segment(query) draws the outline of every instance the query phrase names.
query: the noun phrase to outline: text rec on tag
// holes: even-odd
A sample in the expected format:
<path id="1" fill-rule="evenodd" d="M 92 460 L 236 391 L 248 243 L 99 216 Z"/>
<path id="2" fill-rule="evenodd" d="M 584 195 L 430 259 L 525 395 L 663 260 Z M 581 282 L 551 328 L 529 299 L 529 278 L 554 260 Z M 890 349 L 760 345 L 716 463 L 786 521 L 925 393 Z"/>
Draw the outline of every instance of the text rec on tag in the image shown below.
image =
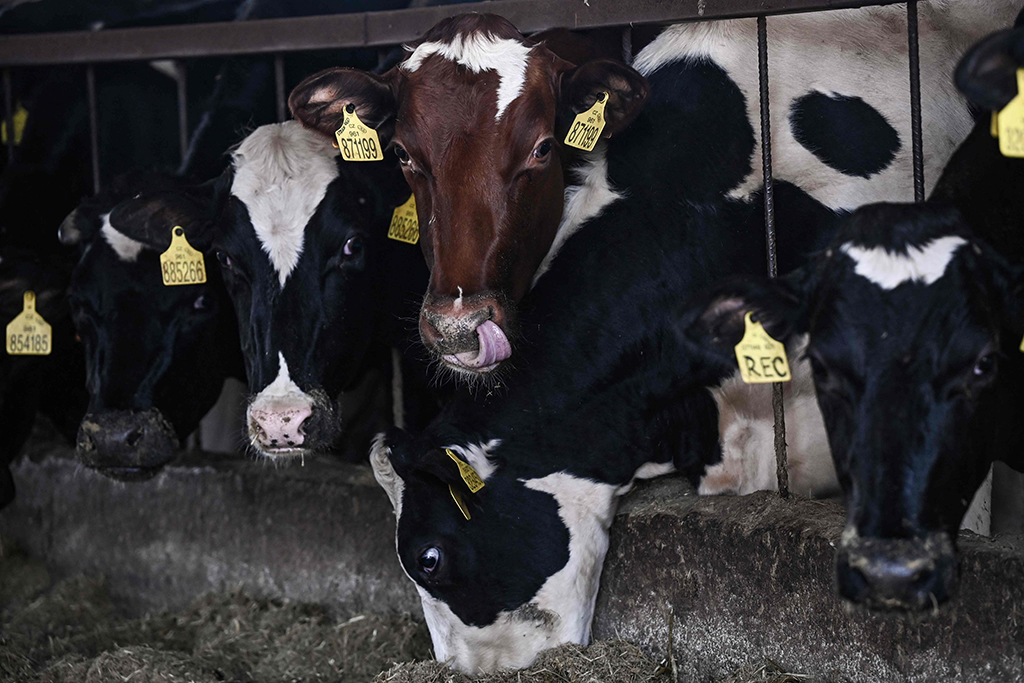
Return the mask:
<path id="1" fill-rule="evenodd" d="M 1017 78 L 1018 94 L 998 114 L 997 118 L 999 145 L 1001 153 L 1006 157 L 1024 158 L 1024 68 L 1019 68 L 1017 72 Z"/>
<path id="2" fill-rule="evenodd" d="M 609 94 L 602 92 L 597 95 L 597 100 L 591 108 L 577 115 L 571 125 L 564 141 L 566 145 L 587 151 L 592 151 L 606 124 L 604 113 Z"/>
<path id="3" fill-rule="evenodd" d="M 407 201 L 395 209 L 387 234 L 388 238 L 412 244 L 417 244 L 419 237 L 418 220 L 415 200 L 415 196 L 411 195 Z"/>
<path id="4" fill-rule="evenodd" d="M 26 291 L 23 296 L 23 311 L 6 326 L 6 350 L 9 355 L 50 355 L 52 348 L 52 328 L 35 309 L 36 297 L 34 291 Z"/>
<path id="5" fill-rule="evenodd" d="M 736 356 L 743 382 L 750 384 L 778 382 L 787 382 L 792 380 L 784 345 L 772 338 L 764 329 L 761 323 L 752 321 L 752 312 L 747 312 L 745 316 L 745 332 L 743 338 L 735 347 Z"/>
<path id="6" fill-rule="evenodd" d="M 342 126 L 335 132 L 336 142 L 344 161 L 382 161 L 384 157 L 376 130 L 367 126 L 358 118 L 354 105 L 350 103 L 346 106 Z"/>
<path id="7" fill-rule="evenodd" d="M 202 252 L 195 249 L 188 243 L 182 227 L 176 225 L 171 232 L 171 242 L 169 248 L 161 254 L 160 259 L 162 277 L 164 286 L 196 284 L 206 283 L 205 263 Z"/>
<path id="8" fill-rule="evenodd" d="M 462 478 L 471 493 L 476 493 L 485 486 L 484 481 L 478 475 L 473 467 L 459 458 L 449 449 L 445 449 L 449 457 L 457 464 Z"/>

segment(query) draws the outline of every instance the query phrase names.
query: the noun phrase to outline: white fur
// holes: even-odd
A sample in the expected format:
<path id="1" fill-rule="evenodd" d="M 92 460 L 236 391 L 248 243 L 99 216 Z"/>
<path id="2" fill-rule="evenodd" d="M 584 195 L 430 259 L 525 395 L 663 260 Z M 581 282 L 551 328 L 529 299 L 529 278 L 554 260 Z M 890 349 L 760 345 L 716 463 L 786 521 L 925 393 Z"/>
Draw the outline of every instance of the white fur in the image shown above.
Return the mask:
<path id="1" fill-rule="evenodd" d="M 729 493 L 742 495 L 760 490 L 777 490 L 776 459 L 774 449 L 774 422 L 770 384 L 744 384 L 737 373 L 711 392 L 718 406 L 720 441 L 724 457 L 721 462 L 708 468 L 698 487 L 698 494 L 709 495 Z M 817 402 L 809 362 L 800 359 L 807 342 L 806 336 L 787 352 L 793 374 L 792 381 L 784 384 L 784 400 L 790 487 L 794 492 L 811 497 L 824 497 L 837 494 L 839 487 L 823 421 Z"/>
<path id="2" fill-rule="evenodd" d="M 122 261 L 131 262 L 135 262 L 144 247 L 142 243 L 128 237 L 114 228 L 110 222 L 110 213 L 102 215 L 102 222 L 101 233 L 104 239 Z"/>
<path id="3" fill-rule="evenodd" d="M 247 411 L 247 423 L 251 426 L 254 422 L 253 412 L 275 406 L 278 410 L 283 406 L 307 407 L 312 408 L 313 400 L 298 387 L 290 377 L 289 370 L 282 352 L 279 352 L 279 371 L 275 379 L 262 390 L 257 395 L 249 405 Z"/>
<path id="4" fill-rule="evenodd" d="M 491 439 L 485 443 L 465 445 L 450 445 L 445 447 L 457 454 L 466 462 L 474 468 L 480 478 L 485 481 L 492 475 L 496 467 L 490 460 L 490 455 L 501 443 L 501 439 Z"/>
<path id="5" fill-rule="evenodd" d="M 958 236 L 944 236 L 930 241 L 920 246 L 908 246 L 905 253 L 891 252 L 882 247 L 861 247 L 849 242 L 842 245 L 839 249 L 855 261 L 855 272 L 886 290 L 890 290 L 906 282 L 919 281 L 929 286 L 943 276 L 958 249 L 965 244 L 966 240 Z"/>
<path id="6" fill-rule="evenodd" d="M 484 33 L 477 32 L 457 35 L 451 43 L 433 42 L 420 43 L 401 65 L 402 70 L 414 73 L 427 57 L 436 54 L 478 73 L 482 71 L 495 71 L 499 78 L 497 93 L 497 107 L 495 119 L 499 121 L 507 107 L 522 93 L 531 47 L 516 39 L 497 39 Z"/>
<path id="7" fill-rule="evenodd" d="M 277 274 L 282 288 L 301 256 L 306 225 L 324 196 L 328 185 L 338 176 L 336 160 L 337 151 L 321 136 L 305 129 L 296 120 L 262 126 L 245 138 L 232 155 L 235 172 L 231 191 L 247 208 L 254 229 Z"/>
<path id="8" fill-rule="evenodd" d="M 391 502 L 397 519 L 401 517 L 402 497 L 404 489 L 404 482 L 394 469 L 389 458 L 390 454 L 389 450 L 384 444 L 385 435 L 382 431 L 376 435 L 372 441 L 370 453 L 370 461 L 376 480 L 385 491 Z"/>
<path id="9" fill-rule="evenodd" d="M 901 5 L 771 17 L 767 20 L 773 170 L 777 180 L 791 181 L 831 209 L 851 209 L 868 202 L 913 200 L 909 90 L 905 9 Z M 987 3 L 941 0 L 920 5 L 921 90 L 925 139 L 925 181 L 930 189 L 953 151 L 974 125 L 968 110 L 949 77 L 962 53 L 974 42 L 990 32 L 1011 25 L 1017 9 L 1010 0 Z M 891 165 L 869 178 L 850 177 L 825 165 L 795 140 L 788 119 L 793 100 L 812 91 L 859 97 L 883 115 L 899 134 L 901 145 Z M 633 66 L 646 75 L 681 58 L 705 58 L 723 68 L 745 96 L 747 113 L 757 139 L 748 176 L 731 192 L 735 198 L 747 199 L 762 186 L 757 61 L 756 19 L 679 24 L 667 29 L 638 55 Z"/>

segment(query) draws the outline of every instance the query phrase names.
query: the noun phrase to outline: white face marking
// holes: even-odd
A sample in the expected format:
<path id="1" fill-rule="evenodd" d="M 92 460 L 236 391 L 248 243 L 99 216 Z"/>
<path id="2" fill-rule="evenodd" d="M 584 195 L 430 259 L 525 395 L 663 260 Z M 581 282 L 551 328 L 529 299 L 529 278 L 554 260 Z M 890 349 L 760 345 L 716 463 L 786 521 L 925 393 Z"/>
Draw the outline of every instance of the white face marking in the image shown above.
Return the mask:
<path id="1" fill-rule="evenodd" d="M 719 411 L 719 438 L 722 450 L 722 462 L 708 467 L 697 488 L 700 495 L 732 494 L 743 495 L 761 490 L 777 490 L 776 461 L 774 451 L 774 426 L 770 384 L 751 385 L 743 383 L 738 371 L 711 392 Z M 784 384 L 784 404 L 786 416 L 786 436 L 791 490 L 801 495 L 818 498 L 834 495 L 840 491 L 828 442 L 827 432 L 817 403 L 809 361 L 802 358 L 808 339 L 805 335 L 787 349 L 793 375 L 792 381 Z"/>
<path id="2" fill-rule="evenodd" d="M 454 452 L 474 468 L 478 475 L 485 481 L 492 475 L 496 468 L 490 461 L 489 456 L 501 443 L 501 439 L 491 439 L 485 443 L 471 444 L 465 446 L 459 445 L 450 445 L 445 447 Z"/>
<path id="3" fill-rule="evenodd" d="M 890 290 L 906 282 L 919 281 L 929 285 L 941 278 L 958 249 L 965 244 L 966 240 L 958 236 L 947 236 L 932 240 L 920 246 L 907 246 L 905 254 L 889 251 L 882 247 L 862 247 L 849 242 L 842 245 L 840 249 L 855 261 L 855 272 L 876 284 L 883 289 Z"/>
<path id="4" fill-rule="evenodd" d="M 458 34 L 451 43 L 427 42 L 418 45 L 401 65 L 402 70 L 414 73 L 429 56 L 436 54 L 478 73 L 482 71 L 495 71 L 499 77 L 497 93 L 497 108 L 495 119 L 499 120 L 508 106 L 520 95 L 524 84 L 529 55 L 532 47 L 514 39 L 496 39 L 483 33 Z"/>
<path id="5" fill-rule="evenodd" d="M 145 246 L 141 243 L 128 237 L 114 228 L 110 222 L 110 213 L 102 215 L 102 223 L 101 234 L 106 242 L 115 252 L 122 261 L 131 262 L 135 262 Z"/>
<path id="6" fill-rule="evenodd" d="M 257 395 L 247 408 L 247 422 L 251 439 L 255 447 L 266 454 L 265 447 L 256 440 L 255 434 L 260 427 L 258 415 L 272 415 L 286 413 L 303 414 L 308 415 L 312 410 L 314 401 L 298 387 L 290 377 L 289 370 L 283 354 L 279 351 L 279 368 L 277 377 Z M 299 424 L 294 425 L 291 433 L 298 433 Z"/>
<path id="7" fill-rule="evenodd" d="M 248 136 L 232 154 L 235 172 L 231 191 L 247 208 L 254 229 L 277 274 L 282 288 L 301 256 L 305 227 L 326 193 L 327 187 L 339 174 L 335 159 L 337 152 L 324 137 L 303 128 L 296 120 L 283 123 L 261 126 Z"/>

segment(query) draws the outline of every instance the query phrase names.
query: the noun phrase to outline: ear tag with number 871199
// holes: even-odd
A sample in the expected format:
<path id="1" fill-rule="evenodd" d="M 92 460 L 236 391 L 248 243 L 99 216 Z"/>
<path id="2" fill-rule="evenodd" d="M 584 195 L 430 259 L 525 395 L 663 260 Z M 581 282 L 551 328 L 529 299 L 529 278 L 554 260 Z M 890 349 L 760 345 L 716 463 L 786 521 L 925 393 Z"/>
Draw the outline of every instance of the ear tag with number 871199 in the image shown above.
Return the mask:
<path id="1" fill-rule="evenodd" d="M 743 339 L 734 347 L 743 382 L 750 384 L 778 382 L 787 382 L 792 380 L 784 345 L 772 338 L 764 329 L 761 323 L 752 320 L 752 313 L 748 311 L 745 316 L 745 331 Z"/>
<path id="2" fill-rule="evenodd" d="M 419 237 L 418 220 L 414 193 L 407 201 L 395 209 L 387 234 L 388 238 L 412 244 L 417 244 Z"/>
<path id="3" fill-rule="evenodd" d="M 383 161 L 383 156 L 377 131 L 363 123 L 359 118 L 353 104 L 347 104 L 345 110 L 342 126 L 335 132 L 336 142 L 344 161 Z"/>
<path id="4" fill-rule="evenodd" d="M 25 291 L 23 297 L 23 311 L 6 326 L 6 350 L 9 355 L 50 355 L 52 348 L 52 328 L 35 309 L 36 297 L 34 291 Z"/>
<path id="5" fill-rule="evenodd" d="M 997 121 L 1000 152 L 1006 157 L 1024 158 L 1024 68 L 1019 68 L 1016 73 L 1017 77 L 1018 93 L 998 114 Z"/>
<path id="6" fill-rule="evenodd" d="M 188 243 L 182 227 L 176 226 L 172 229 L 170 247 L 160 255 L 161 272 L 164 286 L 201 284 L 206 282 L 205 265 L 203 254 Z"/>
<path id="7" fill-rule="evenodd" d="M 587 151 L 592 151 L 604 128 L 606 122 L 604 113 L 609 94 L 602 92 L 597 95 L 597 100 L 591 108 L 577 115 L 571 125 L 564 141 L 566 145 Z"/>

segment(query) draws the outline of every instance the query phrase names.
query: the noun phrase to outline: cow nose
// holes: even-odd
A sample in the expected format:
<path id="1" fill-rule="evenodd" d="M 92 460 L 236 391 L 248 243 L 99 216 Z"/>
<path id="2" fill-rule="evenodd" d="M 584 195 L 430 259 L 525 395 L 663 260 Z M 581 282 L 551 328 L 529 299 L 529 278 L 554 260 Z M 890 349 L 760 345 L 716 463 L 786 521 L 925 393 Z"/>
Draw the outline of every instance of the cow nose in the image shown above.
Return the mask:
<path id="1" fill-rule="evenodd" d="M 841 544 L 837 557 L 837 581 L 840 594 L 850 601 L 876 609 L 894 609 L 916 611 L 932 608 L 949 599 L 955 586 L 956 574 L 956 562 L 951 542 L 946 534 L 934 533 L 922 538 L 898 539 L 857 539 Z"/>
<path id="2" fill-rule="evenodd" d="M 285 449 L 303 446 L 305 438 L 304 424 L 312 414 L 312 406 L 307 404 L 287 406 L 269 406 L 253 409 L 250 415 L 252 423 L 251 430 L 257 443 L 261 448 L 269 450 Z"/>
<path id="3" fill-rule="evenodd" d="M 420 318 L 420 334 L 425 345 L 443 358 L 449 365 L 477 372 L 484 372 L 494 369 L 498 364 L 511 356 L 511 346 L 501 321 L 504 316 L 502 308 L 492 298 L 474 297 L 471 303 L 455 299 L 425 302 Z"/>
<path id="4" fill-rule="evenodd" d="M 173 428 L 158 410 L 154 408 L 144 411 L 107 411 L 87 414 L 80 424 L 76 446 L 76 454 L 80 462 L 113 478 L 123 480 L 135 480 L 144 479 L 154 475 L 158 469 L 172 459 L 178 447 L 178 440 Z"/>

